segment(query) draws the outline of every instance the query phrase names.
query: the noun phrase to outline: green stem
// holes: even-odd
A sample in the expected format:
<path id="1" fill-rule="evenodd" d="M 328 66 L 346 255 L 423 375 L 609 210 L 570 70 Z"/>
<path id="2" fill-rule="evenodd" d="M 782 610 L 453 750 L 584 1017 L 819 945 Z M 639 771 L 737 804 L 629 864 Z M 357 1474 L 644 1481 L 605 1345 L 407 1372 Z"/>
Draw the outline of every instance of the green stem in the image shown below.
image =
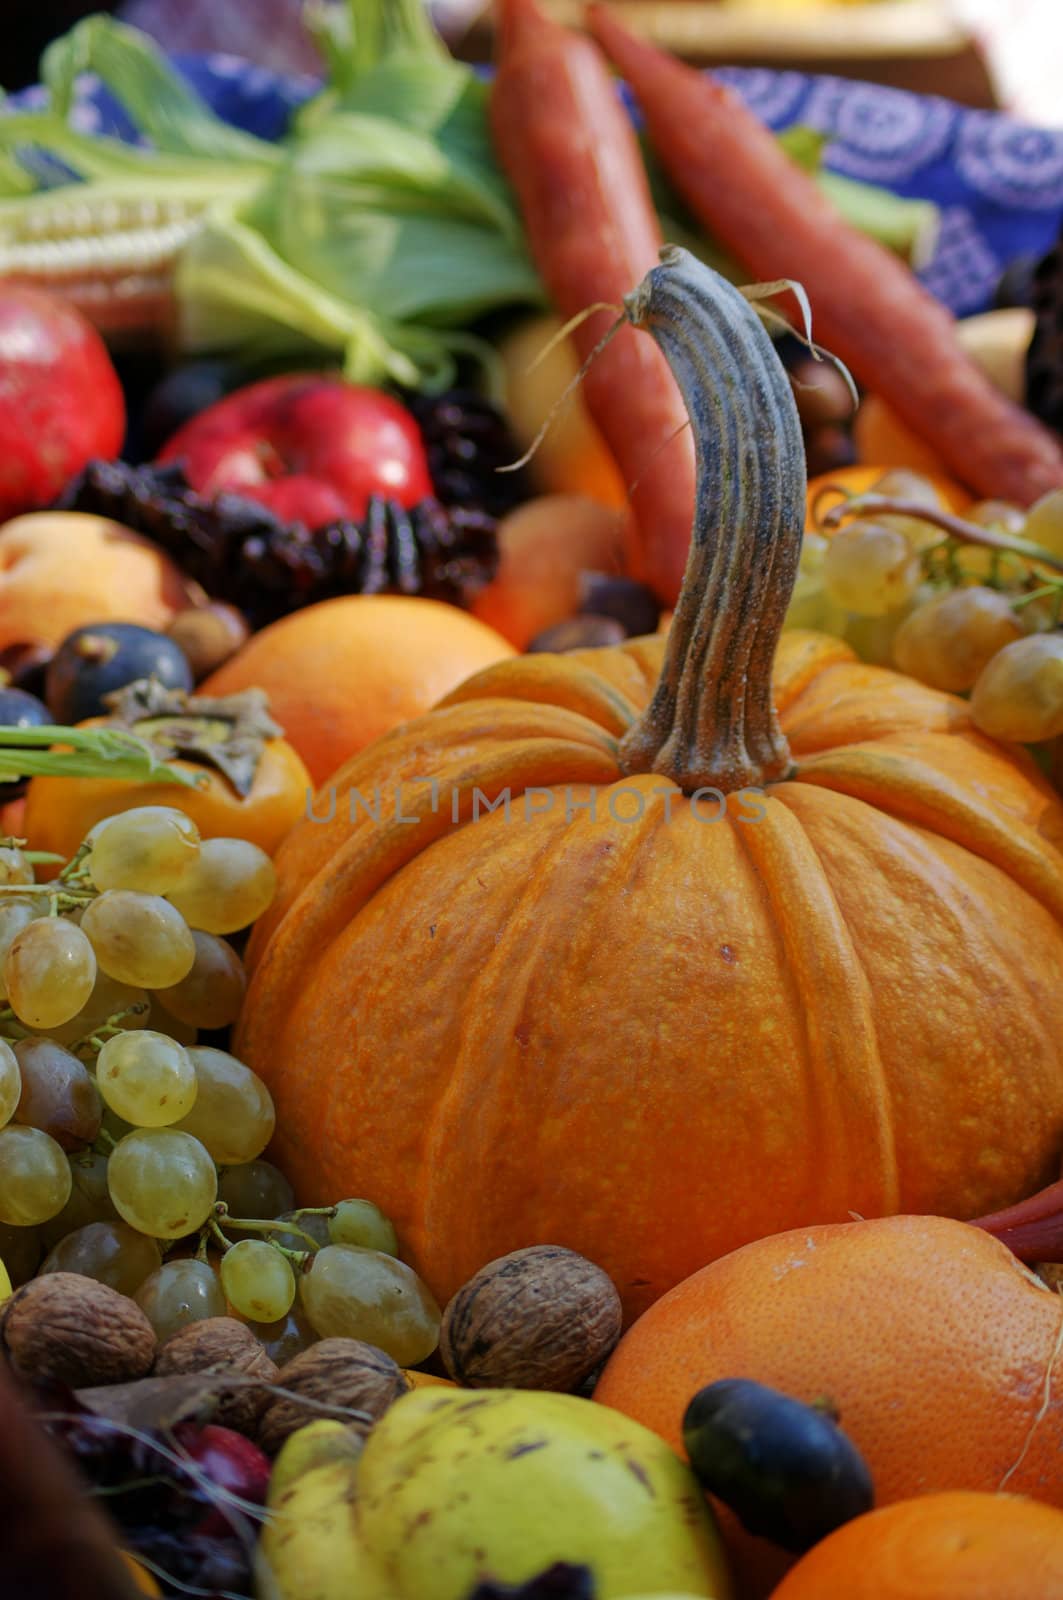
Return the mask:
<path id="1" fill-rule="evenodd" d="M 81 728 L 56 725 L 41 727 L 0 726 L 0 781 L 37 776 L 122 779 L 136 781 L 158 781 L 191 788 L 202 787 L 208 782 L 206 775 L 193 773 L 160 760 L 145 741 L 131 732 L 110 727 Z M 52 749 L 56 744 L 71 746 L 69 751 Z"/>
<path id="2" fill-rule="evenodd" d="M 622 771 L 665 774 L 687 793 L 709 786 L 726 793 L 780 779 L 791 769 L 790 753 L 772 705 L 773 661 L 797 571 L 805 517 L 806 470 L 801 429 L 792 387 L 761 321 L 743 294 L 685 251 L 671 246 L 625 303 L 627 319 L 654 337 L 675 376 L 691 419 L 698 466 L 694 522 L 689 559 L 667 644 L 662 674 L 649 706 L 620 741 Z"/>

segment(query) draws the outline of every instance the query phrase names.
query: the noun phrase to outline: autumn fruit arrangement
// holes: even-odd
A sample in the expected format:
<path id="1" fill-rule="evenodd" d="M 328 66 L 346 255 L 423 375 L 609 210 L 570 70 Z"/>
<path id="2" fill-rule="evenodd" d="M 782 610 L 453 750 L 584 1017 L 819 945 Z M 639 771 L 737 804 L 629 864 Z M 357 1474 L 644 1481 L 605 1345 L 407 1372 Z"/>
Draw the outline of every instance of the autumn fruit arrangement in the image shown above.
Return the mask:
<path id="1" fill-rule="evenodd" d="M 811 174 L 720 85 L 643 45 L 596 5 L 581 37 L 507 0 L 490 84 L 445 56 L 412 0 L 350 0 L 354 36 L 324 35 L 330 82 L 275 145 L 215 119 L 133 29 L 90 18 L 41 65 L 49 104 L 0 117 L 0 157 L 33 143 L 81 178 L 0 199 L 0 290 L 45 352 L 1 418 L 13 463 L 0 554 L 0 1454 L 4 1578 L 19 1592 L 124 1600 L 136 1593 L 287 1600 L 947 1600 L 1063 1597 L 1061 1301 L 1063 1242 L 1063 448 L 1045 383 L 1047 300 L 1027 360 L 1039 416 L 1017 403 L 1013 353 L 964 343 L 897 254 L 847 224 Z M 135 278 L 195 358 L 125 399 L 89 321 L 136 314 Z M 149 148 L 83 134 L 66 116 L 79 71 L 118 85 Z M 646 163 L 606 62 L 626 76 L 693 246 L 668 244 Z M 116 220 L 122 294 L 89 272 L 95 208 Z M 37 402 L 65 447 L 39 454 L 17 414 Z M 708 235 L 759 288 L 703 260 Z M 31 279 L 43 259 L 60 261 L 51 301 Z"/>

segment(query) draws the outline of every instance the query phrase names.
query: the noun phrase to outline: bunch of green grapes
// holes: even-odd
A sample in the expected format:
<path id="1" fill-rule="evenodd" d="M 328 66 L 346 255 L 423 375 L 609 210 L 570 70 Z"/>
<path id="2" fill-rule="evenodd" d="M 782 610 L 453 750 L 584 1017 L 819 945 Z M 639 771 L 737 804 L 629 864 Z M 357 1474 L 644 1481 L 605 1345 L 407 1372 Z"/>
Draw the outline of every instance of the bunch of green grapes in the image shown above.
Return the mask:
<path id="1" fill-rule="evenodd" d="M 1041 744 L 1063 735 L 1063 492 L 1052 492 L 1026 512 L 1005 502 L 985 501 L 974 506 L 961 518 L 950 517 L 934 485 L 918 475 L 898 468 L 884 475 L 868 494 L 907 506 L 904 513 L 854 501 L 852 518 L 836 497 L 823 500 L 823 531 L 805 532 L 799 574 L 785 626 L 824 631 L 846 640 L 863 660 L 893 667 L 938 690 L 970 695 L 973 720 L 982 731 L 1002 740 Z"/>
<path id="2" fill-rule="evenodd" d="M 285 1359 L 324 1333 L 349 1332 L 410 1363 L 424 1358 L 438 1342 L 439 1310 L 427 1289 L 398 1257 L 394 1228 L 372 1203 L 353 1199 L 322 1210 L 296 1211 L 291 1186 L 264 1154 L 276 1124 L 273 1103 L 264 1081 L 226 1050 L 197 1042 L 199 1031 L 224 1029 L 236 1019 L 247 987 L 243 963 L 225 935 L 244 929 L 267 908 L 274 890 L 273 866 L 263 852 L 242 840 L 201 840 L 189 817 L 169 807 L 141 807 L 99 823 L 53 883 L 37 885 L 32 857 L 15 844 L 0 846 L 0 1227 L 0 1258 L 16 1285 L 38 1272 L 69 1271 L 98 1279 L 138 1300 L 162 1341 L 190 1320 L 229 1314 L 251 1323 L 275 1358 Z"/>

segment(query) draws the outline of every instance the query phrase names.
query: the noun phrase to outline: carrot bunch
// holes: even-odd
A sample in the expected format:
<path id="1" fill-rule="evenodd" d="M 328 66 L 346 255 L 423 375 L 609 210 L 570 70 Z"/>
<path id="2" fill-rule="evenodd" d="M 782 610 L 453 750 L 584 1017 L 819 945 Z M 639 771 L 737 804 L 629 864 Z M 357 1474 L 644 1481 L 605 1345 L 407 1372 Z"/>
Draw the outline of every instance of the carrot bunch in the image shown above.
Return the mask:
<path id="1" fill-rule="evenodd" d="M 587 14 L 593 36 L 636 94 L 658 159 L 696 218 L 757 280 L 798 280 L 809 297 L 817 339 L 847 364 L 861 384 L 882 396 L 963 482 L 981 495 L 1027 505 L 1063 483 L 1063 448 L 1054 434 L 996 390 L 959 345 L 951 317 L 895 255 L 851 226 L 736 95 L 711 78 L 630 35 L 604 6 L 594 3 Z M 491 117 L 497 152 L 517 194 L 536 264 L 561 313 L 570 318 L 598 300 L 618 303 L 656 261 L 661 239 L 636 138 L 619 102 L 603 56 L 588 38 L 570 33 L 542 15 L 534 0 L 500 0 L 501 26 Z M 584 381 L 587 404 L 630 486 L 638 540 L 631 564 L 667 604 L 674 601 L 685 565 L 693 510 L 693 453 L 678 392 L 656 348 L 624 328 L 592 365 Z M 581 355 L 589 356 L 610 321 L 604 312 L 587 320 L 575 336 Z"/>

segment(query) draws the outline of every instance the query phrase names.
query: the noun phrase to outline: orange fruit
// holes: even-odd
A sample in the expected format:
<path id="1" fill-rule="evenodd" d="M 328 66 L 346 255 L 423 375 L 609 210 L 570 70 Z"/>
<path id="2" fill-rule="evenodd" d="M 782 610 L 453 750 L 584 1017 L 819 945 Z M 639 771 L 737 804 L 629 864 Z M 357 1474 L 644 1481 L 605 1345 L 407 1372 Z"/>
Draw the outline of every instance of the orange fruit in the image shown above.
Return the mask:
<path id="1" fill-rule="evenodd" d="M 200 686 L 201 695 L 227 695 L 256 685 L 268 691 L 271 713 L 306 764 L 314 783 L 320 786 L 341 763 L 399 723 L 419 715 L 473 673 L 516 652 L 495 630 L 455 606 L 423 598 L 382 595 L 340 597 L 301 609 L 253 635 L 248 644 Z"/>
<path id="2" fill-rule="evenodd" d="M 937 1600 L 1062 1600 L 1063 1594 L 1063 1513 L 1052 1508 L 1018 1496 L 958 1491 L 927 1495 L 875 1510 L 842 1526 L 803 1557 L 773 1593 L 774 1600 Z"/>
<path id="3" fill-rule="evenodd" d="M 722 1377 L 749 1377 L 808 1403 L 827 1397 L 840 1411 L 841 1425 L 868 1461 L 879 1506 L 938 1489 L 1012 1490 L 1063 1506 L 1063 1383 L 1046 1389 L 1047 1378 L 1063 1360 L 1063 1302 L 999 1242 L 981 1230 L 947 1218 L 902 1216 L 793 1230 L 752 1243 L 702 1269 L 656 1302 L 626 1334 L 603 1372 L 595 1397 L 651 1427 L 680 1451 L 682 1414 L 696 1391 Z M 780 1570 L 782 1559 L 725 1517 L 727 1539 L 752 1593 L 761 1594 L 766 1573 Z"/>

